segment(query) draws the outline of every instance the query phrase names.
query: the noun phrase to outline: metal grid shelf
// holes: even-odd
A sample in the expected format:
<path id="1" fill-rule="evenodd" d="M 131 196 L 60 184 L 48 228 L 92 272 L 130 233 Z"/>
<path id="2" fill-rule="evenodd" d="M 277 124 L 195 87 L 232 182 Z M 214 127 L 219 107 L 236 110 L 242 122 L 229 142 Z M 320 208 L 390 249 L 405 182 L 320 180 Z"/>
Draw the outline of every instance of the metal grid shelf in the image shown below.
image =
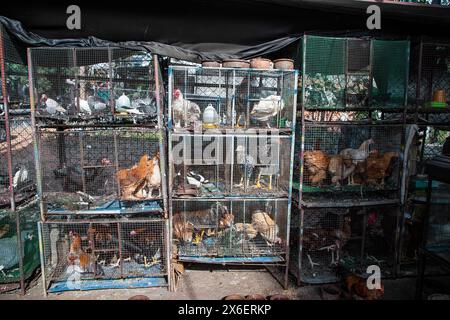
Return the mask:
<path id="1" fill-rule="evenodd" d="M 163 110 L 162 105 L 164 89 L 162 85 L 162 79 L 157 56 L 144 51 L 112 47 L 79 48 L 75 47 L 42 47 L 40 48 L 30 48 L 28 52 L 28 59 L 30 67 L 30 84 L 33 97 L 31 104 L 34 116 L 41 122 L 50 123 L 89 123 L 93 122 L 116 123 L 144 123 L 162 126 L 163 122 Z"/>
<path id="2" fill-rule="evenodd" d="M 39 231 L 41 247 L 41 263 L 43 267 L 43 274 L 42 278 L 45 292 L 57 292 L 71 290 L 87 290 L 113 288 L 124 288 L 162 286 L 169 286 L 170 259 L 168 258 L 169 246 L 168 220 L 162 219 L 87 219 L 60 220 L 53 219 L 39 223 Z"/>
<path id="3" fill-rule="evenodd" d="M 169 157 L 170 166 L 169 179 L 173 198 L 216 199 L 225 198 L 232 199 L 240 197 L 251 198 L 290 198 L 290 186 L 292 171 L 291 157 L 284 156 L 292 153 L 293 143 L 293 136 L 284 136 L 269 132 L 273 134 L 227 134 L 223 135 L 210 133 L 206 134 L 191 134 L 169 133 L 169 148 L 170 152 Z"/>
<path id="4" fill-rule="evenodd" d="M 37 165 L 38 171 L 38 187 L 42 204 L 41 207 L 43 218 L 47 215 L 114 215 L 152 213 L 157 213 L 167 217 L 167 206 L 164 144 L 166 140 L 164 131 L 156 129 L 131 127 L 125 128 L 96 127 L 82 128 L 73 127 L 69 129 L 38 128 L 36 141 L 38 153 Z"/>
<path id="5" fill-rule="evenodd" d="M 339 38 L 308 35 L 303 37 L 300 51 L 302 59 L 302 73 L 299 82 L 303 94 L 298 101 L 303 104 L 304 109 L 309 110 L 331 109 L 338 110 L 363 110 L 400 108 L 404 109 L 406 103 L 408 86 L 409 48 L 409 41 L 390 41 L 362 38 Z"/>
<path id="6" fill-rule="evenodd" d="M 218 128 L 231 130 L 275 128 L 282 130 L 289 133 L 295 125 L 297 82 L 297 70 L 269 70 L 230 68 L 211 68 L 176 66 L 169 66 L 169 108 L 168 113 L 169 127 L 175 131 L 187 129 L 199 131 L 201 127 L 206 128 Z"/>

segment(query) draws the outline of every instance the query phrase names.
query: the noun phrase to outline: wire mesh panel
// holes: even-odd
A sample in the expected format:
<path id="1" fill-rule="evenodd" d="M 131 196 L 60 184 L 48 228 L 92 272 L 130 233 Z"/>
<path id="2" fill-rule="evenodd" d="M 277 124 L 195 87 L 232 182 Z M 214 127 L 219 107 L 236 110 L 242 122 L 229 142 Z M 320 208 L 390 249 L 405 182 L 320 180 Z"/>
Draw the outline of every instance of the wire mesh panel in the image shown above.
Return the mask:
<path id="1" fill-rule="evenodd" d="M 424 128 L 425 130 L 424 137 L 426 138 L 422 142 L 421 149 L 421 155 L 422 153 L 421 160 L 422 162 L 435 156 L 444 154 L 445 150 L 444 149 L 444 145 L 446 141 L 450 140 L 450 127 L 442 127 L 428 126 Z"/>
<path id="2" fill-rule="evenodd" d="M 401 153 L 401 145 L 403 130 L 401 125 L 366 125 L 349 123 L 337 125 L 333 124 L 328 125 L 322 124 L 307 124 L 305 128 L 305 144 L 303 158 L 303 192 L 315 196 L 334 194 L 333 199 L 327 198 L 328 201 L 339 201 L 343 192 L 361 197 L 369 192 L 375 192 L 382 193 L 387 196 L 395 196 L 395 192 L 385 192 L 399 189 L 399 185 Z"/>
<path id="3" fill-rule="evenodd" d="M 173 196 L 188 196 L 216 198 L 226 196 L 244 195 L 248 197 L 287 197 L 289 193 L 289 187 L 291 172 L 291 136 L 255 134 L 229 135 L 223 134 L 209 130 L 203 134 L 176 134 L 171 135 L 172 151 L 170 156 L 172 175 Z"/>
<path id="4" fill-rule="evenodd" d="M 156 88 L 155 83 L 159 80 L 160 72 L 155 73 L 153 57 L 146 52 L 127 49 L 106 47 L 104 48 L 29 48 L 30 64 L 32 71 L 32 91 L 35 96 L 36 115 L 40 117 L 59 119 L 84 120 L 94 118 L 107 121 L 112 120 L 110 116 L 115 115 L 114 120 L 132 119 L 135 121 L 144 119 L 146 123 L 156 123 L 158 111 L 156 99 L 161 97 L 156 95 Z"/>
<path id="5" fill-rule="evenodd" d="M 190 260 L 202 262 L 213 262 L 208 258 L 224 258 L 223 262 L 233 262 L 242 258 L 249 259 L 240 261 L 250 263 L 281 262 L 286 260 L 288 216 L 288 200 L 237 200 L 217 201 L 173 200 L 173 238 L 178 247 L 179 260 Z"/>
<path id="6" fill-rule="evenodd" d="M 71 290 L 84 290 L 106 288 L 124 288 L 168 285 L 164 278 L 168 273 L 167 246 L 167 220 L 91 220 L 53 221 L 49 220 L 41 224 L 42 257 L 45 286 L 52 292 Z M 129 280 L 119 283 L 113 281 L 119 279 Z"/>
<path id="7" fill-rule="evenodd" d="M 0 163 L 0 207 L 8 207 L 12 206 L 11 199 L 8 163 L 7 159 L 11 157 L 12 169 L 11 175 L 12 181 L 12 187 L 14 199 L 14 207 L 33 197 L 36 193 L 35 182 L 35 171 L 33 151 L 33 136 L 30 117 L 15 115 L 9 117 L 8 122 L 10 133 L 10 141 L 6 141 L 6 136 L 4 140 L 0 140 L 0 153 L 2 161 Z M 0 127 L 7 124 L 5 121 L 0 120 Z M 7 147 L 10 142 L 11 148 Z"/>
<path id="8" fill-rule="evenodd" d="M 269 70 L 191 67 L 171 66 L 169 70 L 169 118 L 175 128 L 186 128 L 190 129 L 201 128 L 243 129 L 252 128 L 275 128 L 289 130 L 293 128 L 296 106 L 297 70 Z"/>
<path id="9" fill-rule="evenodd" d="M 162 202 L 163 198 L 162 180 L 165 176 L 163 171 L 164 161 L 160 159 L 160 139 L 164 139 L 163 131 L 145 128 L 95 128 L 58 130 L 40 128 L 39 133 L 39 166 L 42 182 L 43 199 L 49 207 L 49 211 L 67 212 L 81 210 L 94 210 L 90 213 L 110 213 L 114 214 L 130 212 L 163 212 Z"/>
<path id="10" fill-rule="evenodd" d="M 292 217 L 296 220 L 300 220 L 302 228 L 297 228 L 302 233 L 297 233 L 298 242 L 293 242 L 293 247 L 291 251 L 293 266 L 301 266 L 297 269 L 291 268 L 301 283 L 322 283 L 335 282 L 347 272 L 365 274 L 369 265 L 376 265 L 381 268 L 383 276 L 392 276 L 394 271 L 396 232 L 396 224 L 398 213 L 398 207 L 387 207 L 311 208 L 304 208 L 303 221 L 301 221 L 300 210 Z"/>
<path id="11" fill-rule="evenodd" d="M 338 38 L 315 36 L 305 36 L 303 45 L 304 51 L 303 69 L 304 105 L 305 109 L 339 109 L 343 108 L 360 109 L 372 107 L 380 108 L 389 107 L 403 107 L 405 103 L 407 86 L 408 72 L 409 42 L 405 41 L 387 41 L 350 38 Z"/>
<path id="12" fill-rule="evenodd" d="M 37 223 L 39 220 L 39 209 L 36 201 L 18 208 L 17 207 L 15 212 L 5 209 L 0 210 L 0 283 L 18 283 L 21 278 L 21 273 L 20 266 L 22 262 L 23 277 L 25 280 L 29 279 L 40 265 L 39 255 Z M 17 222 L 19 222 L 20 237 L 17 236 Z M 21 250 L 19 250 L 18 240 L 20 239 Z"/>
<path id="13" fill-rule="evenodd" d="M 439 186 L 439 189 L 433 189 L 431 193 L 429 217 L 429 223 L 427 235 L 425 241 L 427 249 L 436 253 L 448 261 L 450 258 L 450 219 L 448 214 L 450 209 L 450 202 L 449 198 L 450 190 L 450 185 L 442 182 L 438 182 Z"/>

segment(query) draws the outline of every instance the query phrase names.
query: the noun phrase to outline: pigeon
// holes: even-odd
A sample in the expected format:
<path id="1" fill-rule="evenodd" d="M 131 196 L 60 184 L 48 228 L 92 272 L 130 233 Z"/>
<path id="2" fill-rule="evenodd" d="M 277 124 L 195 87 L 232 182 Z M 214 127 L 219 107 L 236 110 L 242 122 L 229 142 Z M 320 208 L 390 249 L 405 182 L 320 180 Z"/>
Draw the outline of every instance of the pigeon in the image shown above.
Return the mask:
<path id="1" fill-rule="evenodd" d="M 131 105 L 131 102 L 129 98 L 124 94 L 121 95 L 116 101 L 116 111 L 120 113 L 123 112 L 131 114 L 135 114 L 138 115 L 143 114 L 143 113 L 139 111 L 136 107 Z"/>
<path id="2" fill-rule="evenodd" d="M 45 94 L 42 94 L 40 101 L 41 105 L 44 106 L 45 106 L 45 108 L 41 108 L 44 110 L 49 113 L 49 114 L 54 115 L 58 113 L 64 113 L 68 112 L 62 107 L 61 107 L 59 103 L 54 100 L 50 98 Z"/>
<path id="3" fill-rule="evenodd" d="M 92 96 L 88 96 L 87 101 L 90 108 L 95 110 L 96 111 L 101 111 L 105 109 L 106 109 L 107 105 L 101 98 Z"/>

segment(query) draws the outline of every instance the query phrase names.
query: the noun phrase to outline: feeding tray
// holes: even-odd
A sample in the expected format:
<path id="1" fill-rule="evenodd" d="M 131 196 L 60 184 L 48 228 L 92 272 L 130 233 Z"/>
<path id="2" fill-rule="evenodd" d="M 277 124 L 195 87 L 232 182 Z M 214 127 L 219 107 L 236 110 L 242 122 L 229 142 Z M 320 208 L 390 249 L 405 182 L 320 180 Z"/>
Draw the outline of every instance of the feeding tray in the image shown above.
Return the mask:
<path id="1" fill-rule="evenodd" d="M 431 102 L 427 102 L 425 106 L 431 108 L 445 108 L 450 107 L 446 104 L 448 103 L 435 101 L 429 101 Z"/>

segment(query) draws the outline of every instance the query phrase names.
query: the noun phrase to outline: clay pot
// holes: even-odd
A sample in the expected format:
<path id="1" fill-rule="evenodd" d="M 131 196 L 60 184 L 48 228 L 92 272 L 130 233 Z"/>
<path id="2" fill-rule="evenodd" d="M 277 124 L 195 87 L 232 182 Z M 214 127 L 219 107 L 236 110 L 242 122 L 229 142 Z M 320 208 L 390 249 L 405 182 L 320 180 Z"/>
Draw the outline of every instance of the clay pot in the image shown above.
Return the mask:
<path id="1" fill-rule="evenodd" d="M 131 297 L 127 300 L 150 300 L 149 297 L 148 297 L 144 295 L 136 295 Z"/>
<path id="2" fill-rule="evenodd" d="M 290 298 L 288 296 L 280 294 L 276 294 L 274 295 L 270 296 L 269 295 L 268 300 L 290 300 Z"/>
<path id="3" fill-rule="evenodd" d="M 276 59 L 278 60 L 274 60 L 274 68 L 277 69 L 286 70 L 290 70 L 294 69 L 294 60 L 290 59 Z"/>
<path id="4" fill-rule="evenodd" d="M 244 300 L 244 297 L 240 296 L 242 295 L 235 294 L 231 294 L 233 295 L 229 295 L 223 298 L 222 300 Z"/>
<path id="5" fill-rule="evenodd" d="M 238 59 L 229 59 L 227 60 L 223 60 L 222 65 L 222 67 L 227 68 L 249 68 L 251 63 L 246 60 Z"/>
<path id="6" fill-rule="evenodd" d="M 252 295 L 247 295 L 245 298 L 245 300 L 266 300 L 266 299 L 263 295 L 257 294 L 250 294 Z"/>
<path id="7" fill-rule="evenodd" d="M 209 60 L 204 60 L 206 61 L 202 61 L 202 67 L 204 67 L 219 68 L 221 66 L 220 63 L 221 62 Z"/>
<path id="8" fill-rule="evenodd" d="M 446 98 L 446 94 L 444 90 L 440 89 L 435 91 L 433 97 L 433 101 L 436 102 L 446 103 L 447 102 Z"/>
<path id="9" fill-rule="evenodd" d="M 250 68 L 259 69 L 271 69 L 272 67 L 272 65 L 271 60 L 263 58 L 255 58 L 250 60 Z"/>

